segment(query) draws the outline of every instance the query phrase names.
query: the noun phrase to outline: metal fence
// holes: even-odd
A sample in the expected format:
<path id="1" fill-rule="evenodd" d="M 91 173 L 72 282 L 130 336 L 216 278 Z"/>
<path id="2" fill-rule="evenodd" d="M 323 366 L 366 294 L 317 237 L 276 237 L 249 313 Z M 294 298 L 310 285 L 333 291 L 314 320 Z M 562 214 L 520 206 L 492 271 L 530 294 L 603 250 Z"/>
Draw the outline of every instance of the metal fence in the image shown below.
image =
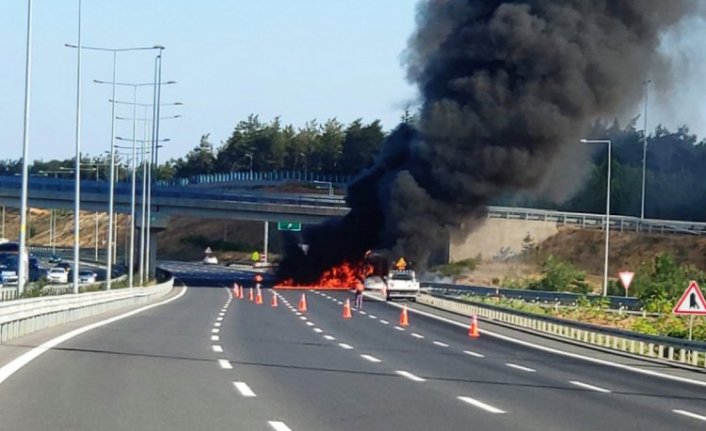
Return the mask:
<path id="1" fill-rule="evenodd" d="M 337 186 L 342 186 L 348 184 L 353 178 L 353 176 L 346 175 L 324 174 L 312 172 L 296 171 L 280 171 L 264 172 L 242 171 L 235 171 L 233 172 L 217 173 L 197 175 L 187 178 L 180 178 L 170 181 L 164 181 L 158 182 L 159 185 L 172 186 L 183 186 L 197 184 L 211 184 L 224 183 L 247 182 L 286 182 L 290 181 L 305 182 L 329 182 Z"/>

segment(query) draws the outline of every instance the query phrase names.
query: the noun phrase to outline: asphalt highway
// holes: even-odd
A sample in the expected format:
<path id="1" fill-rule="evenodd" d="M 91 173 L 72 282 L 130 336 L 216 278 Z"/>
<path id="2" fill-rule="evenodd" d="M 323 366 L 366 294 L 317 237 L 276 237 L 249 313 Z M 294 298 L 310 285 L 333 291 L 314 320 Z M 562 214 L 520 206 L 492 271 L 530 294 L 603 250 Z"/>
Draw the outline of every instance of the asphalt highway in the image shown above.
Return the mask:
<path id="1" fill-rule="evenodd" d="M 252 274 L 223 268 L 171 263 L 171 268 L 189 287 L 181 298 L 85 333 L 63 343 L 24 366 L 0 384 L 0 429 L 17 430 L 309 430 L 602 430 L 706 429 L 706 387 L 640 374 L 535 349 L 481 334 L 480 338 L 470 340 L 465 329 L 410 311 L 408 327 L 399 326 L 400 308 L 370 300 L 347 321 L 342 318 L 343 302 L 350 294 L 306 291 L 307 311 L 302 313 L 297 308 L 302 292 L 263 290 L 263 305 L 244 299 L 233 299 L 230 287 L 235 279 L 251 286 Z M 278 295 L 278 308 L 271 307 L 272 295 Z"/>

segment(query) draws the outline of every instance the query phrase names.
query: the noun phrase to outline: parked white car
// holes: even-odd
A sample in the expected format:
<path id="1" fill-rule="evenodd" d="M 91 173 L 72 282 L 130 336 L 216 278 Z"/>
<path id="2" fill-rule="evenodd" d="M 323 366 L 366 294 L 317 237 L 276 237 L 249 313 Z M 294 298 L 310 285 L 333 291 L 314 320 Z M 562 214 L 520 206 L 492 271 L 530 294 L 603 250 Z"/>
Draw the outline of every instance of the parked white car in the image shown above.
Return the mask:
<path id="1" fill-rule="evenodd" d="M 397 298 L 408 299 L 414 302 L 421 293 L 420 284 L 417 280 L 415 272 L 410 270 L 401 270 L 399 271 L 392 271 L 388 274 L 387 281 L 387 296 L 386 298 L 388 301 Z"/>
<path id="2" fill-rule="evenodd" d="M 68 273 L 65 268 L 59 267 L 54 267 L 49 269 L 47 273 L 47 280 L 51 283 L 55 283 L 64 284 L 68 283 Z"/>

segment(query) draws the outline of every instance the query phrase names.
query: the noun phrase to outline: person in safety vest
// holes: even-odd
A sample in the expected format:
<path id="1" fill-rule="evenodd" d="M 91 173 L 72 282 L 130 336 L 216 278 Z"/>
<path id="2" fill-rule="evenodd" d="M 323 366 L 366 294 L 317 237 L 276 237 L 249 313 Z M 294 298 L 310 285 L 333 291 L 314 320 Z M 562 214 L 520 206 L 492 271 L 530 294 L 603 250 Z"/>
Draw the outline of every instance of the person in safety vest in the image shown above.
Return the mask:
<path id="1" fill-rule="evenodd" d="M 360 310 L 362 310 L 363 306 L 363 300 L 364 284 L 362 279 L 358 278 L 356 281 L 355 288 L 355 307 L 359 309 Z"/>

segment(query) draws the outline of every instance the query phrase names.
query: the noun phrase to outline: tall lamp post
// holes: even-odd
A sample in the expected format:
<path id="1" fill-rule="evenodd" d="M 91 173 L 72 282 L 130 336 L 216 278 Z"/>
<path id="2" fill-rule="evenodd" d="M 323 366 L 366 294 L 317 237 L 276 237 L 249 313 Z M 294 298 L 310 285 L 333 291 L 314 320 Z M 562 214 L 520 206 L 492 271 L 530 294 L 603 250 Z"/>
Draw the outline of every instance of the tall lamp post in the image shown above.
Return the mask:
<path id="1" fill-rule="evenodd" d="M 647 118 L 648 98 L 648 94 L 649 84 L 653 81 L 649 80 L 643 81 L 644 91 L 644 121 L 643 144 L 642 172 L 642 182 L 641 205 L 641 220 L 644 220 L 645 214 L 645 201 L 646 179 L 646 160 L 647 138 Z"/>
<path id="2" fill-rule="evenodd" d="M 23 136 L 22 165 L 22 178 L 21 199 L 20 222 L 20 237 L 18 267 L 18 295 L 23 293 L 26 281 L 25 273 L 28 273 L 29 265 L 29 261 L 25 262 L 24 255 L 27 240 L 26 235 L 28 188 L 28 173 L 29 139 L 30 101 L 31 67 L 32 23 L 32 0 L 28 0 L 27 17 L 26 51 L 25 74 L 24 105 Z M 3 206 L 3 236 L 4 234 L 4 219 L 5 215 Z"/>
<path id="3" fill-rule="evenodd" d="M 612 149 L 612 145 L 611 140 L 594 140 L 582 139 L 581 142 L 585 144 L 607 144 L 608 151 L 607 166 L 607 181 L 606 204 L 605 231 L 605 252 L 603 286 L 603 296 L 607 296 L 608 282 L 609 243 L 610 231 L 610 208 L 611 186 L 611 171 Z"/>
<path id="4" fill-rule="evenodd" d="M 78 49 L 80 59 L 80 53 L 83 49 L 107 52 L 111 52 L 113 56 L 112 69 L 112 99 L 115 100 L 117 61 L 117 54 L 121 52 L 138 51 L 159 49 L 161 51 L 165 48 L 161 46 L 120 48 L 90 47 L 81 45 L 80 38 L 77 45 L 65 44 L 65 46 Z M 112 232 L 114 211 L 114 169 L 111 168 L 110 176 L 109 201 L 108 249 L 108 255 L 106 263 L 106 289 L 110 291 L 112 280 L 112 270 L 113 258 L 111 250 L 113 243 L 113 236 Z M 112 167 L 115 163 L 114 157 L 115 117 L 115 103 L 113 103 L 111 109 L 111 130 L 110 163 Z M 75 271 L 74 278 L 74 288 L 77 292 L 78 286 L 78 253 L 75 249 L 74 254 L 76 262 L 74 262 Z M 77 248 L 78 232 L 75 235 L 75 248 Z M 79 162 L 77 153 L 77 171 Z M 79 210 L 78 202 L 76 212 Z M 77 189 L 79 188 L 77 179 Z M 75 225 L 78 226 L 78 221 Z"/>

